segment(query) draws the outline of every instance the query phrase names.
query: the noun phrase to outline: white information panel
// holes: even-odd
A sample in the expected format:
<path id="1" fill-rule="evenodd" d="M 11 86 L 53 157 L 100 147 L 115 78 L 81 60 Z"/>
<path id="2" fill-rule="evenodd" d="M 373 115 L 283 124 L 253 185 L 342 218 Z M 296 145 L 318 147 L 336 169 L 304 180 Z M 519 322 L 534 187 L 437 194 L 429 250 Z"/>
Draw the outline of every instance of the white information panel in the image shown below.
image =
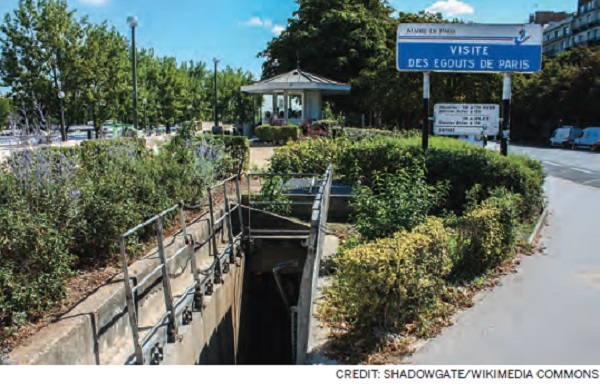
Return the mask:
<path id="1" fill-rule="evenodd" d="M 493 136 L 499 134 L 500 118 L 500 109 L 499 105 L 491 104 L 436 104 L 434 110 L 434 135 L 460 136 L 465 135 L 483 135 Z"/>

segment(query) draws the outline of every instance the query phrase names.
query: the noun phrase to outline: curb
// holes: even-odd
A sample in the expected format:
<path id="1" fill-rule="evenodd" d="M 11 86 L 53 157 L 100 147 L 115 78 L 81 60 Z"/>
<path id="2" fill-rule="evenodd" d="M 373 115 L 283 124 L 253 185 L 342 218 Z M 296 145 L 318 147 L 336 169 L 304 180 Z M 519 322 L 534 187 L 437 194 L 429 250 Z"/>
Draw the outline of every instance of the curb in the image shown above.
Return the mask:
<path id="1" fill-rule="evenodd" d="M 546 223 L 549 212 L 549 210 L 547 206 L 543 211 L 539 218 L 534 230 L 528 239 L 528 244 L 532 246 L 534 242 L 540 233 L 544 223 Z"/>

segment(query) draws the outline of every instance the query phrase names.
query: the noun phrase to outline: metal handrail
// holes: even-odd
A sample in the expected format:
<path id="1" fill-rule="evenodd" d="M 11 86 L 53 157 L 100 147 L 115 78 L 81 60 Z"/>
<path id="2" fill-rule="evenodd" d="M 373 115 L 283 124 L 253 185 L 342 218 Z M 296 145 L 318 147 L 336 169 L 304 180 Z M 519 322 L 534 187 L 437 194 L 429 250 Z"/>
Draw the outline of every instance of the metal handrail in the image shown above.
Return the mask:
<path id="1" fill-rule="evenodd" d="M 207 188 L 208 194 L 207 198 L 211 216 L 209 222 L 210 233 L 204 244 L 208 244 L 209 254 L 213 253 L 214 261 L 205 273 L 198 270 L 195 255 L 195 241 L 187 232 L 184 208 L 196 209 L 204 206 L 187 207 L 180 203 L 171 207 L 121 235 L 119 240 L 124 271 L 124 280 L 126 301 L 134 346 L 134 359 L 136 364 L 144 364 L 146 361 L 144 357 L 149 348 L 148 344 L 158 329 L 166 323 L 168 328 L 168 342 L 174 342 L 179 333 L 177 320 L 178 310 L 187 299 L 192 291 L 194 292 L 194 307 L 195 311 L 201 311 L 205 288 L 207 296 L 212 294 L 212 284 L 222 282 L 223 274 L 228 272 L 221 267 L 226 263 L 232 263 L 236 257 L 241 256 L 241 243 L 244 237 L 241 197 L 239 186 L 239 176 L 235 175 L 218 184 Z M 132 287 L 128 269 L 128 262 L 125 247 L 125 239 L 145 227 L 156 223 L 157 228 L 158 252 L 160 263 L 141 280 Z M 163 291 L 166 311 L 141 340 L 138 325 L 138 315 L 136 310 L 135 299 L 141 287 L 157 275 L 160 270 L 162 274 Z M 178 299 L 174 300 L 170 282 L 171 278 L 168 268 L 169 264 L 188 250 L 194 280 L 193 284 L 185 288 L 183 293 Z M 179 208 L 184 246 L 175 251 L 171 257 L 167 258 L 164 245 L 164 235 L 162 227 L 162 219 Z M 215 220 L 212 192 L 220 186 L 224 186 L 225 202 L 225 212 L 219 219 Z M 218 227 L 224 220 L 227 224 L 229 244 L 220 253 L 217 246 L 216 239 Z M 227 196 L 227 183 L 235 180 L 236 194 L 237 200 L 231 204 Z M 240 232 L 234 236 L 231 215 L 236 209 L 239 213 Z M 202 272 L 203 280 L 199 279 Z"/>

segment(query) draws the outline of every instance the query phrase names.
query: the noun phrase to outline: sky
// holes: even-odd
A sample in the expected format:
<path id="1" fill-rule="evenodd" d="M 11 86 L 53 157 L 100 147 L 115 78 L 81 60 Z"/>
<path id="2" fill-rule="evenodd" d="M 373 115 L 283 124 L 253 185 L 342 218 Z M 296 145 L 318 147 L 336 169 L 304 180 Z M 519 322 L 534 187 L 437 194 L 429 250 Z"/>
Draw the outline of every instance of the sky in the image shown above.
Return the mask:
<path id="1" fill-rule="evenodd" d="M 284 30 L 288 19 L 297 8 L 296 0 L 67 0 L 79 16 L 88 15 L 91 21 L 99 23 L 105 20 L 125 34 L 131 34 L 126 22 L 128 15 L 135 15 L 139 21 L 136 37 L 138 47 L 153 48 L 157 54 L 174 56 L 181 61 L 191 60 L 212 63 L 212 58 L 218 58 L 221 65 L 228 65 L 249 70 L 260 79 L 262 59 L 257 58 L 257 54 L 265 48 L 268 42 Z M 566 11 L 575 12 L 578 0 L 387 0 L 397 11 L 416 12 L 423 10 L 442 12 L 445 16 L 480 23 L 527 23 L 529 14 L 537 10 Z M 0 0 L 0 16 L 10 12 L 17 6 L 19 0 Z"/>

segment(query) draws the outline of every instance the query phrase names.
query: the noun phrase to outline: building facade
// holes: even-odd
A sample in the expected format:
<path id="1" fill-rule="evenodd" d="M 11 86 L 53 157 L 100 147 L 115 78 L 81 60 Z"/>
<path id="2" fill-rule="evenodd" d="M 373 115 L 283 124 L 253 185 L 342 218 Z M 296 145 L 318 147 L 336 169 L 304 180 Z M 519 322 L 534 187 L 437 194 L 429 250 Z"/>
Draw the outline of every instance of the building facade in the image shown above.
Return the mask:
<path id="1" fill-rule="evenodd" d="M 555 21 L 544 25 L 544 55 L 551 57 L 555 56 L 573 47 L 580 45 L 594 46 L 600 44 L 600 0 L 578 0 L 578 5 L 577 12 L 560 21 Z"/>

